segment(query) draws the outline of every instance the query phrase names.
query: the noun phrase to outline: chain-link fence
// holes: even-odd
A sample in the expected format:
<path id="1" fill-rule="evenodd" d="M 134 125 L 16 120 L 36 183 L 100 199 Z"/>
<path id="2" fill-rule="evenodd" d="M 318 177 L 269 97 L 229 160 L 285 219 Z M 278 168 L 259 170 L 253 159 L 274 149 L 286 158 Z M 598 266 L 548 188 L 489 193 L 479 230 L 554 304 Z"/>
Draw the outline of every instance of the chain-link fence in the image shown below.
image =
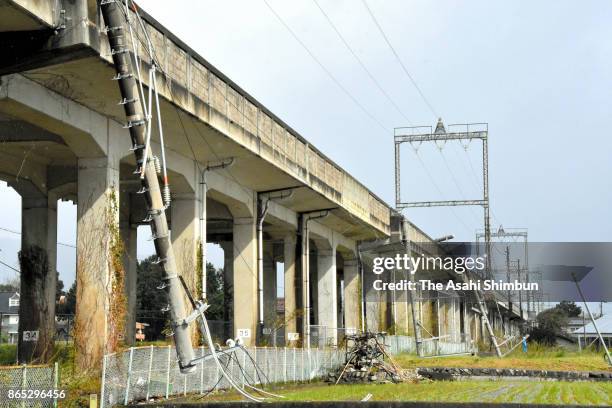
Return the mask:
<path id="1" fill-rule="evenodd" d="M 57 407 L 57 403 L 59 395 L 58 385 L 59 373 L 59 369 L 57 363 L 53 366 L 22 366 L 0 367 L 0 390 L 2 394 L 0 397 L 0 407 L 6 407 L 13 406 L 27 408 L 36 408 Z"/>
<path id="2" fill-rule="evenodd" d="M 214 389 L 227 389 L 230 385 L 219 370 L 205 347 L 197 350 L 201 358 L 194 372 L 186 375 L 180 373 L 175 349 L 171 346 L 161 347 L 151 346 L 130 349 L 126 351 L 105 356 L 103 366 L 101 408 L 109 408 L 117 404 L 126 404 L 131 402 L 189 394 L 205 394 Z M 307 349 L 279 347 L 253 347 L 241 348 L 237 347 L 219 352 L 220 360 L 225 370 L 238 385 L 309 381 L 323 376 L 329 372 L 338 368 L 344 363 L 345 351 L 342 347 L 338 348 L 323 347 Z M 467 343 L 446 343 L 436 339 L 422 341 L 423 356 L 445 354 L 466 353 L 471 351 L 471 345 Z M 409 336 L 387 336 L 384 341 L 390 354 L 416 352 L 415 339 Z M 322 332 L 321 339 L 328 337 Z"/>
<path id="3" fill-rule="evenodd" d="M 175 350 L 173 346 L 161 347 L 151 347 L 133 348 L 126 351 L 105 356 L 103 364 L 103 378 L 101 394 L 101 408 L 109 408 L 116 404 L 122 404 L 154 398 L 198 393 L 205 394 L 212 390 L 229 388 L 229 385 L 204 347 L 198 350 L 202 358 L 198 363 L 195 371 L 186 375 L 180 373 Z M 323 376 L 331 370 L 337 369 L 344 362 L 344 351 L 336 349 L 311 349 L 251 347 L 247 348 L 234 348 L 219 354 L 225 370 L 239 385 L 253 384 L 307 381 Z"/>
<path id="4" fill-rule="evenodd" d="M 468 342 L 461 342 L 457 343 L 453 342 L 445 342 L 439 339 L 435 338 L 433 339 L 423 339 L 421 342 L 421 355 L 425 357 L 431 357 L 439 355 L 445 355 L 469 353 L 475 351 L 473 345 Z M 396 335 L 392 336 L 387 336 L 385 339 L 386 346 L 390 354 L 411 353 L 416 353 L 416 345 L 415 338 L 411 336 Z"/>

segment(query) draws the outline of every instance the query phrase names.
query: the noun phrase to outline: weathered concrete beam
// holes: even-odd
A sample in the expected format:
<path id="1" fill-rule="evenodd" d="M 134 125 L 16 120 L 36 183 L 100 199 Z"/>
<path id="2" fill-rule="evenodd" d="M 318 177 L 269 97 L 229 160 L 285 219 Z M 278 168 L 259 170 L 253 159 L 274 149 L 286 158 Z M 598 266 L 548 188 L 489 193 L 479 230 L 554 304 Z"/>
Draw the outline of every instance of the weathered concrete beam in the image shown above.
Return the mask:
<path id="1" fill-rule="evenodd" d="M 77 292 L 77 304 L 74 333 L 76 352 L 76 366 L 83 371 L 98 370 L 105 352 L 113 352 L 122 333 L 118 330 L 124 322 L 124 316 L 116 312 L 125 312 L 125 305 L 121 300 L 124 290 L 121 281 L 124 277 L 121 269 L 122 255 L 113 244 L 119 233 L 118 189 L 119 185 L 119 163 L 105 158 L 79 159 L 78 168 L 77 242 L 77 266 L 76 270 Z"/>
<path id="2" fill-rule="evenodd" d="M 55 304 L 57 276 L 56 271 L 57 217 L 57 200 L 54 196 L 48 197 L 43 195 L 32 197 L 22 196 L 22 235 L 21 250 L 19 254 L 21 277 L 18 341 L 18 363 L 47 363 L 53 354 L 55 329 Z M 33 340 L 31 335 L 29 339 L 24 336 L 25 331 L 38 333 L 37 339 Z"/>
<path id="3" fill-rule="evenodd" d="M 19 75 L 11 75 L 0 78 L 0 111 L 20 120 L 31 123 L 36 123 L 38 127 L 61 137 L 77 157 L 102 157 L 110 154 L 118 155 L 120 159 L 130 154 L 129 140 L 122 125 L 87 108 L 34 82 Z M 112 151 L 108 150 L 108 134 L 113 135 L 113 142 L 118 147 Z"/>
<path id="4" fill-rule="evenodd" d="M 296 270 L 296 250 L 297 241 L 295 233 L 288 233 L 285 237 L 283 241 L 284 273 L 284 295 L 285 317 L 285 344 L 289 346 L 294 344 L 289 343 L 288 333 L 297 333 L 297 290 L 298 286 Z"/>
<path id="5" fill-rule="evenodd" d="M 6 0 L 10 6 L 4 8 L 0 23 L 0 51 L 4 57 L 0 62 L 0 74 L 20 72 L 57 64 L 99 54 L 100 44 L 98 29 L 96 9 L 91 10 L 87 0 L 77 0 L 61 3 L 61 11 L 58 2 L 51 0 Z"/>
<path id="6" fill-rule="evenodd" d="M 257 247 L 256 220 L 252 217 L 245 217 L 243 218 L 234 218 L 233 239 L 233 273 L 234 291 L 233 289 L 234 335 L 236 337 L 240 334 L 246 334 L 246 330 L 250 331 L 250 337 L 243 338 L 246 345 L 254 345 L 256 340 L 257 326 Z"/>
<path id="7" fill-rule="evenodd" d="M 317 248 L 317 308 L 318 324 L 327 328 L 326 333 L 321 333 L 325 336 L 319 339 L 323 345 L 337 345 L 337 330 L 338 325 L 337 316 L 337 282 L 336 253 L 335 246 L 328 249 Z"/>
<path id="8" fill-rule="evenodd" d="M 345 326 L 347 329 L 360 330 L 361 328 L 360 320 L 361 300 L 361 293 L 359 272 L 357 258 L 351 259 L 344 259 L 344 312 Z"/>

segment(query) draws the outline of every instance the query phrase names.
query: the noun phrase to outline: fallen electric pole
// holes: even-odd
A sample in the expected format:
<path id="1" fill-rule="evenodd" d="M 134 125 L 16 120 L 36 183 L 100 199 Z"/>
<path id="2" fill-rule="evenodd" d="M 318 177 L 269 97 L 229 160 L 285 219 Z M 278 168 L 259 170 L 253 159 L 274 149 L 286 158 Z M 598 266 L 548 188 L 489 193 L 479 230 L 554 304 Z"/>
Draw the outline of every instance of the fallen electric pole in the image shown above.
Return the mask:
<path id="1" fill-rule="evenodd" d="M 165 287 L 168 293 L 170 317 L 173 325 L 173 335 L 181 372 L 192 372 L 195 368 L 194 360 L 195 356 L 191 340 L 183 297 L 183 288 L 179 277 L 173 250 L 170 240 L 168 224 L 165 212 L 166 206 L 163 199 L 157 172 L 151 151 L 147 146 L 146 130 L 151 117 L 144 114 L 143 105 L 144 101 L 140 100 L 134 70 L 131 63 L 128 44 L 126 39 L 124 24 L 126 20 L 120 3 L 110 0 L 102 0 L 100 3 L 112 56 L 117 75 L 115 78 L 119 85 L 124 110 L 138 168 L 135 173 L 139 174 L 144 173 L 144 177 L 141 177 L 142 191 L 146 201 L 155 249 L 160 263 L 165 272 Z"/>

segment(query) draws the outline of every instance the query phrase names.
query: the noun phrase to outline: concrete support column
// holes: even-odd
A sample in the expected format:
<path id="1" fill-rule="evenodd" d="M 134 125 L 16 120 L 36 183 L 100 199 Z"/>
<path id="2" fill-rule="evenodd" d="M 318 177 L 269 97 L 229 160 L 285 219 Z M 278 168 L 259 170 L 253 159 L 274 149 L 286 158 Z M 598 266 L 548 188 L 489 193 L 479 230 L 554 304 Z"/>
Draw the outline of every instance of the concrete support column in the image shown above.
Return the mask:
<path id="1" fill-rule="evenodd" d="M 284 257 L 284 295 L 285 317 L 285 344 L 289 345 L 288 333 L 297 333 L 297 321 L 296 317 L 297 312 L 296 291 L 296 244 L 297 240 L 295 234 L 288 234 L 284 239 L 283 255 Z"/>
<path id="2" fill-rule="evenodd" d="M 411 320 L 410 309 L 410 303 L 407 291 L 398 291 L 394 292 L 395 302 L 393 309 L 394 328 L 396 334 L 408 334 Z M 410 276 L 408 271 L 395 270 L 395 282 L 399 282 L 404 279 L 409 281 Z"/>
<path id="3" fill-rule="evenodd" d="M 276 318 L 277 298 L 276 265 L 272 251 L 272 245 L 268 245 L 264 243 L 263 281 L 264 283 L 263 293 L 264 299 L 264 327 L 274 330 L 277 325 Z"/>
<path id="4" fill-rule="evenodd" d="M 336 259 L 336 250 L 333 248 L 329 250 L 319 250 L 317 254 L 317 302 L 318 324 L 327 328 L 327 333 L 324 340 L 327 344 L 333 345 L 337 344 L 337 309 L 337 282 Z"/>
<path id="5" fill-rule="evenodd" d="M 78 163 L 77 245 L 77 264 L 76 271 L 77 289 L 76 312 L 74 333 L 76 352 L 76 365 L 81 372 L 99 369 L 102 361 L 103 353 L 115 351 L 119 338 L 124 333 L 119 333 L 119 320 L 125 318 L 118 312 L 125 311 L 125 306 L 121 300 L 124 289 L 123 285 L 122 254 L 117 249 L 116 243 L 119 238 L 119 212 L 118 208 L 119 194 L 119 163 L 105 158 L 81 159 Z"/>
<path id="6" fill-rule="evenodd" d="M 22 197 L 22 232 L 21 251 L 19 255 L 21 276 L 18 340 L 18 363 L 26 363 L 33 362 L 46 363 L 53 354 L 53 339 L 55 332 L 55 305 L 57 276 L 56 271 L 57 217 L 57 198 L 40 196 L 36 198 Z M 24 340 L 24 331 L 33 332 L 38 332 L 38 339 L 33 341 L 32 336 Z"/>
<path id="7" fill-rule="evenodd" d="M 173 196 L 170 209 L 171 211 L 171 239 L 177 263 L 179 273 L 183 278 L 192 293 L 196 298 L 200 298 L 201 294 L 196 289 L 198 282 L 201 282 L 201 271 L 197 270 L 198 260 L 198 247 L 200 243 L 199 228 L 198 202 L 195 193 L 180 193 Z"/>
<path id="8" fill-rule="evenodd" d="M 359 274 L 357 259 L 351 259 L 347 260 L 344 260 L 344 312 L 345 326 L 347 330 L 360 330 L 360 314 L 361 300 Z"/>
<path id="9" fill-rule="evenodd" d="M 251 337 L 243 337 L 245 345 L 255 345 L 256 338 L 258 317 L 257 290 L 257 249 L 256 220 L 252 217 L 245 217 L 241 218 L 234 218 L 233 233 L 233 243 L 234 255 L 233 259 L 234 287 L 233 295 L 234 315 L 234 336 L 247 334 Z"/>
<path id="10" fill-rule="evenodd" d="M 126 220 L 123 219 L 123 214 L 121 214 L 120 227 L 120 233 L 124 248 L 123 259 L 123 265 L 125 272 L 125 290 L 127 301 L 127 305 L 125 329 L 125 342 L 129 345 L 133 345 L 135 341 L 136 307 L 137 299 L 137 226 L 129 224 L 129 218 Z M 123 196 L 120 197 L 123 201 Z"/>
<path id="11" fill-rule="evenodd" d="M 199 203 L 194 193 L 179 193 L 174 195 L 170 206 L 171 216 L 171 223 L 170 227 L 171 239 L 179 274 L 184 280 L 192 296 L 197 299 L 201 298 L 201 289 L 202 273 L 198 267 L 198 247 L 200 243 L 199 220 Z M 198 341 L 199 330 L 197 324 L 190 325 L 191 335 L 195 345 Z M 187 305 L 186 312 L 190 313 L 192 309 L 186 292 L 183 301 Z"/>
<path id="12" fill-rule="evenodd" d="M 224 253 L 224 286 L 225 294 L 230 295 L 233 293 L 234 289 L 233 278 L 234 256 L 233 245 L 233 241 L 224 241 L 219 243 Z M 224 309 L 224 319 L 230 326 L 233 316 L 233 298 L 226 302 L 226 306 Z M 227 336 L 230 337 L 234 336 L 234 330 L 230 327 Z"/>

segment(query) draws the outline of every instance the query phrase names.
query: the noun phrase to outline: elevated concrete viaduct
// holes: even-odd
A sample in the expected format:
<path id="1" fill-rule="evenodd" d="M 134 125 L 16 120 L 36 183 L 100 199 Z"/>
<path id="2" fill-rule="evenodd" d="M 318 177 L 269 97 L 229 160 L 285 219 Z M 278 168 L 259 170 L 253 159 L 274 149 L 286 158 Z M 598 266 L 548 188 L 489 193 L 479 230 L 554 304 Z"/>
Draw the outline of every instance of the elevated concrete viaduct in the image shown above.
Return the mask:
<path id="1" fill-rule="evenodd" d="M 166 150 L 173 199 L 169 212 L 171 235 L 182 275 L 193 293 L 199 285 L 198 249 L 203 242 L 219 242 L 225 253 L 225 280 L 233 288 L 233 304 L 228 316 L 232 323 L 232 336 L 243 335 L 247 344 L 264 341 L 265 334 L 282 325 L 287 343 L 302 344 L 309 336 L 309 326 L 325 326 L 331 329 L 325 339 L 313 340 L 334 344 L 338 341 L 336 328 L 361 329 L 364 313 L 372 330 L 388 327 L 380 311 L 362 311 L 363 271 L 359 270 L 358 244 L 398 236 L 391 228 L 392 209 L 270 111 L 149 16 L 141 12 L 163 73 L 159 75 Z M 52 347 L 50 329 L 53 325 L 57 232 L 56 200 L 71 200 L 77 204 L 77 310 L 74 336 L 79 368 L 96 369 L 104 353 L 112 350 L 123 336 L 128 343 L 134 340 L 137 226 L 145 223 L 145 210 L 133 172 L 136 168 L 124 122 L 105 33 L 95 0 L 0 0 L 0 43 L 3 56 L 0 66 L 0 176 L 22 196 L 22 251 L 37 247 L 45 256 L 47 266 L 31 265 L 35 273 L 22 273 L 22 299 L 34 299 L 30 307 L 21 307 L 20 331 L 39 329 L 44 334 L 36 347 L 20 346 L 20 361 L 46 360 Z M 271 199 L 263 225 L 264 267 L 264 333 L 258 332 L 257 214 L 262 192 L 291 191 L 285 198 Z M 276 262 L 284 262 L 284 315 L 279 325 L 276 310 Z M 227 159 L 233 161 L 230 167 L 206 172 L 206 195 L 202 193 L 203 169 Z M 143 71 L 150 65 L 144 50 L 140 47 Z M 159 135 L 153 131 L 153 151 L 159 152 Z M 410 240 L 432 242 L 425 234 L 419 233 Z M 391 303 L 385 298 L 377 308 L 383 310 Z M 201 236 L 200 219 L 205 220 L 205 236 Z"/>

